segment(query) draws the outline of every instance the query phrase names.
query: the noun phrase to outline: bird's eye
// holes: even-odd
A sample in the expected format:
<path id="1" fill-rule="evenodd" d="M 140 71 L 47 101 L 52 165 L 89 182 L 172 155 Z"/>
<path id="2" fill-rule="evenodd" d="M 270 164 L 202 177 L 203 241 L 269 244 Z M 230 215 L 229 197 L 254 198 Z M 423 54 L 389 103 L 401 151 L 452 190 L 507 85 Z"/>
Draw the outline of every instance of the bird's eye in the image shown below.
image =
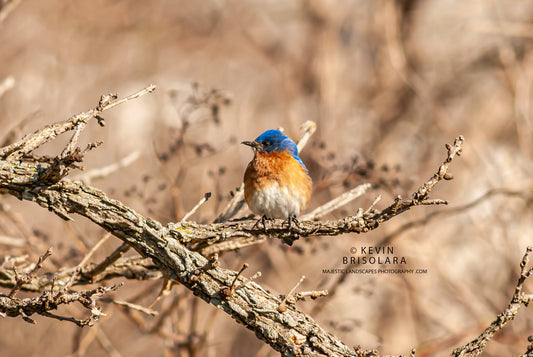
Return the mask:
<path id="1" fill-rule="evenodd" d="M 264 141 L 263 144 L 266 148 L 267 147 L 273 144 L 271 143 L 273 142 L 271 142 L 267 140 L 268 141 Z"/>

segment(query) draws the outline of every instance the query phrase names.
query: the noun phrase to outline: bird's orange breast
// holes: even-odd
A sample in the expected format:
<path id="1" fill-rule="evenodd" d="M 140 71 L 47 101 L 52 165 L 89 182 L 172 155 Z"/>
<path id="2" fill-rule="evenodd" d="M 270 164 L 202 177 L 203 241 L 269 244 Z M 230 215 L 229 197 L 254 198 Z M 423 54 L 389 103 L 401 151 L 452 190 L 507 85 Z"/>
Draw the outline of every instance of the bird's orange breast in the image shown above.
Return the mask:
<path id="1" fill-rule="evenodd" d="M 308 174 L 302 165 L 289 154 L 285 152 L 280 152 L 266 153 L 256 152 L 254 158 L 249 164 L 245 172 L 244 178 L 245 188 L 245 198 L 248 205 L 255 213 L 269 215 L 268 212 L 262 213 L 260 211 L 284 211 L 286 206 L 296 205 L 297 209 L 289 209 L 290 214 L 298 215 L 300 211 L 308 204 L 311 194 L 312 181 Z M 262 195 L 259 200 L 257 195 Z M 257 207 L 261 205 L 266 207 Z"/>

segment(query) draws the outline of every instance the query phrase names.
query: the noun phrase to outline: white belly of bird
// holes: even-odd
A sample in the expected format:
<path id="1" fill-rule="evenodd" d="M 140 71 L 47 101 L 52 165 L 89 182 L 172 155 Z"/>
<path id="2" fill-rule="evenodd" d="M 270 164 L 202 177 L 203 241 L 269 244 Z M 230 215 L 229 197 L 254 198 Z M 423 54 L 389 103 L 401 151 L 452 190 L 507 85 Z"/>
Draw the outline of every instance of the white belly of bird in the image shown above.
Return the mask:
<path id="1" fill-rule="evenodd" d="M 298 195 L 294 188 L 285 186 L 280 187 L 280 185 L 276 182 L 261 190 L 257 190 L 250 198 L 248 203 L 251 209 L 255 214 L 269 218 L 276 218 L 285 219 L 292 215 L 298 216 L 301 208 L 305 203 L 302 195 Z"/>

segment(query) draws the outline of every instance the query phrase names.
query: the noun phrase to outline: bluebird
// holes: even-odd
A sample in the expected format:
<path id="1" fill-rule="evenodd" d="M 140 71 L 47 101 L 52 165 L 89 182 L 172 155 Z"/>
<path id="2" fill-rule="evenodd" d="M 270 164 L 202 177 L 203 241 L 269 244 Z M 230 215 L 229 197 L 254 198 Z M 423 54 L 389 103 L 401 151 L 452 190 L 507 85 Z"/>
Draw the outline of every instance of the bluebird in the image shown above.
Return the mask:
<path id="1" fill-rule="evenodd" d="M 307 169 L 298 155 L 298 150 L 296 144 L 279 130 L 267 130 L 253 141 L 245 141 L 241 143 L 253 148 L 254 154 L 252 161 L 248 164 L 244 176 L 244 192 L 246 203 L 253 213 L 262 217 L 264 223 L 265 218 L 271 219 L 275 218 L 288 219 L 289 225 L 308 204 L 311 194 L 312 182 Z"/>

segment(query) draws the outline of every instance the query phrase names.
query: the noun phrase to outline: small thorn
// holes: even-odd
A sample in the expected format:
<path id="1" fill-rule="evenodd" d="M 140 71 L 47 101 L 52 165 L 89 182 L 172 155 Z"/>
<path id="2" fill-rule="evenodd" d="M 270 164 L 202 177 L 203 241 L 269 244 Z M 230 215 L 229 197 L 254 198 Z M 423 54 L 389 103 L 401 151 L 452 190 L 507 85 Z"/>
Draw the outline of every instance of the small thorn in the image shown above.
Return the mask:
<path id="1" fill-rule="evenodd" d="M 248 264 L 246 263 L 244 263 L 242 267 L 238 273 L 233 281 L 231 286 L 229 287 L 230 288 L 226 287 L 222 289 L 221 293 L 227 297 L 228 297 L 234 294 L 237 288 L 236 281 L 237 283 L 238 279 L 243 272 L 244 270 L 248 268 Z"/>
<path id="2" fill-rule="evenodd" d="M 449 173 L 446 173 L 443 177 L 444 180 L 453 180 L 454 178 L 453 174 Z"/>

